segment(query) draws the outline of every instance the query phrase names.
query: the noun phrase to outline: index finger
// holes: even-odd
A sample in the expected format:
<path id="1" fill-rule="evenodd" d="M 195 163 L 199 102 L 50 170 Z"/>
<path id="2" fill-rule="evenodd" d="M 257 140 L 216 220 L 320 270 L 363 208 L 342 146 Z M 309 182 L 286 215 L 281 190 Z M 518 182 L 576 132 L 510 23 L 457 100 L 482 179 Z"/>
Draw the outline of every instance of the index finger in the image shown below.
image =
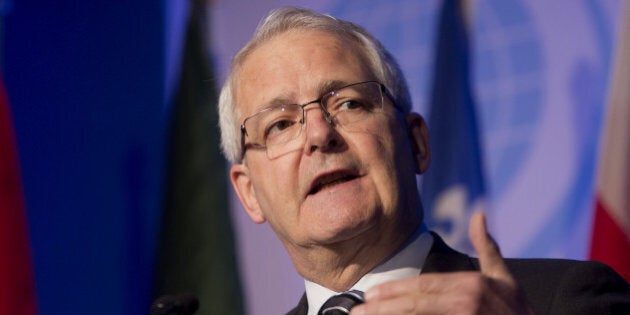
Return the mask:
<path id="1" fill-rule="evenodd" d="M 480 265 L 482 273 L 492 278 L 508 280 L 512 281 L 512 277 L 508 270 L 497 244 L 488 232 L 485 216 L 484 212 L 477 212 L 472 215 L 470 222 L 469 236 L 475 250 L 478 255 Z"/>

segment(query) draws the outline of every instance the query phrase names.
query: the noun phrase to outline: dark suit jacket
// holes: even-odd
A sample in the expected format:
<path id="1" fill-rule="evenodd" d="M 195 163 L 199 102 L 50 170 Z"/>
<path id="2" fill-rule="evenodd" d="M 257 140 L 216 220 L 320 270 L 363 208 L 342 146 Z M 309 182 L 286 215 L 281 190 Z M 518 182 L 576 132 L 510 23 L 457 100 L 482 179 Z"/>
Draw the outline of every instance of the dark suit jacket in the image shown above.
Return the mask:
<path id="1" fill-rule="evenodd" d="M 630 285 L 609 267 L 601 263 L 580 261 L 553 259 L 506 259 L 506 263 L 525 295 L 535 314 L 630 314 Z M 433 233 L 434 239 L 433 245 L 422 269 L 422 273 L 440 272 L 471 271 L 480 270 L 478 260 L 456 251 L 447 246 L 437 234 Z M 308 309 L 307 296 L 303 295 L 298 305 L 286 315 L 306 315 Z"/>

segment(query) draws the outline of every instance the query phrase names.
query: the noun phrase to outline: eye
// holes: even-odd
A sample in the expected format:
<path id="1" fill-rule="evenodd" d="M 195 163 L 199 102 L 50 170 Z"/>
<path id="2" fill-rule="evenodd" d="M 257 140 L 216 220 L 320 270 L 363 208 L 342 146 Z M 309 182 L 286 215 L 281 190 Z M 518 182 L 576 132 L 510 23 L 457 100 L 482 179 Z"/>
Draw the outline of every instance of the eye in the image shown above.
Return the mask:
<path id="1" fill-rule="evenodd" d="M 283 120 L 278 120 L 269 125 L 265 130 L 265 136 L 268 137 L 272 137 L 284 131 L 292 126 L 296 123 L 296 121 L 285 119 L 281 119 Z"/>
<path id="2" fill-rule="evenodd" d="M 352 99 L 348 99 L 339 103 L 339 105 L 335 107 L 337 111 L 371 111 L 374 107 L 374 105 L 370 102 L 364 100 Z"/>

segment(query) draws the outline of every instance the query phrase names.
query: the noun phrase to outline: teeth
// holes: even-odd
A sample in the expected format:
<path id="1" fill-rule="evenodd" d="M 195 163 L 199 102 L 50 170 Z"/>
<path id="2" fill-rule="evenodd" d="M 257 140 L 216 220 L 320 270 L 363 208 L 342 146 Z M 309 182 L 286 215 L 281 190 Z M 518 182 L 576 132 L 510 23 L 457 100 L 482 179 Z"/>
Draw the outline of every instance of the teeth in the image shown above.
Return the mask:
<path id="1" fill-rule="evenodd" d="M 330 186 L 332 186 L 344 181 L 346 180 L 342 178 L 341 178 L 328 183 L 326 183 L 320 186 L 320 190 Z"/>
<path id="2" fill-rule="evenodd" d="M 330 180 L 332 181 L 323 180 L 325 181 L 319 183 L 314 187 L 310 193 L 313 194 L 318 192 L 325 188 L 330 187 L 349 180 L 352 179 L 352 176 L 346 175 L 335 179 Z"/>

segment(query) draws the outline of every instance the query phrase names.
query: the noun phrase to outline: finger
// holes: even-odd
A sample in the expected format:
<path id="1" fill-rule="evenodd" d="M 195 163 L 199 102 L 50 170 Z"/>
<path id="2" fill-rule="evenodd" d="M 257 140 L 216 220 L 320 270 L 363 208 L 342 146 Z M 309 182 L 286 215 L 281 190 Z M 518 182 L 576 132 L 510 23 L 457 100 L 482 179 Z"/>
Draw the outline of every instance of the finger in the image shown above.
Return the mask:
<path id="1" fill-rule="evenodd" d="M 350 313 L 352 315 L 365 315 L 388 314 L 438 314 L 444 305 L 451 304 L 444 300 L 445 296 L 441 295 L 427 294 L 419 295 L 421 294 L 409 294 L 388 299 L 369 302 L 355 306 Z"/>
<path id="2" fill-rule="evenodd" d="M 379 296 L 374 298 L 372 288 L 365 293 L 366 303 L 352 309 L 353 314 L 429 314 L 452 313 L 457 314 L 476 309 L 482 313 L 492 313 L 488 311 L 495 309 L 502 310 L 496 307 L 502 303 L 495 295 L 487 294 L 492 288 L 492 279 L 477 272 L 454 272 L 452 273 L 439 273 L 422 275 L 406 280 L 400 280 L 382 284 L 374 288 L 381 292 Z M 495 314 L 502 314 L 506 312 L 495 312 Z"/>
<path id="3" fill-rule="evenodd" d="M 470 221 L 469 236 L 475 250 L 479 257 L 479 260 L 482 273 L 493 278 L 511 279 L 511 276 L 505 264 L 499 248 L 497 244 L 488 233 L 486 221 L 484 213 L 479 211 L 473 214 Z"/>
<path id="4" fill-rule="evenodd" d="M 476 272 L 455 272 L 453 273 L 430 273 L 404 279 L 386 282 L 371 288 L 365 292 L 364 297 L 367 302 L 390 299 L 410 294 L 410 293 L 422 295 L 431 294 L 441 294 L 448 291 L 457 290 L 462 284 L 461 279 L 466 276 L 476 274 Z"/>

